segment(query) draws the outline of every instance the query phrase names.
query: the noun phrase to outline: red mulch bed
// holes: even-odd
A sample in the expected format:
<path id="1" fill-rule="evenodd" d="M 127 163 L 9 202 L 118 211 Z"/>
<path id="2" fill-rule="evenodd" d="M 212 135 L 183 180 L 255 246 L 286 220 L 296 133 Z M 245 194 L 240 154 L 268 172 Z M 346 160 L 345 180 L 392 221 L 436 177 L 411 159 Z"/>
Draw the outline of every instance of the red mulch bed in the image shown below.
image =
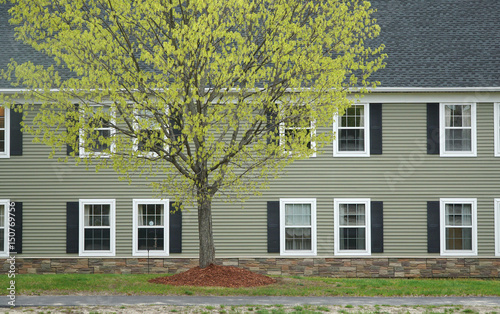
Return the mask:
<path id="1" fill-rule="evenodd" d="M 268 285 L 276 282 L 276 279 L 271 278 L 264 275 L 258 274 L 244 269 L 231 266 L 221 266 L 212 264 L 205 268 L 195 267 L 188 270 L 188 271 L 170 276 L 160 277 L 148 280 L 149 282 L 154 283 L 179 286 L 213 286 L 230 287 L 234 288 L 239 287 L 250 287 Z"/>

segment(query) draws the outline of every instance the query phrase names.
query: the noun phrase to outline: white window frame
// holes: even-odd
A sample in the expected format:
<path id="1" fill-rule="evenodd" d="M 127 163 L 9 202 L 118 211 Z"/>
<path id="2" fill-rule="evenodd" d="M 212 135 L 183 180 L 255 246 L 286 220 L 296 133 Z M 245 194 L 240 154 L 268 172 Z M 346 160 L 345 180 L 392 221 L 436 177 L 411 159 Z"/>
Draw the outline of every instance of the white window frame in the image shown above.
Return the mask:
<path id="1" fill-rule="evenodd" d="M 440 256 L 477 256 L 477 198 L 440 198 Z M 446 250 L 446 241 L 445 208 L 445 204 L 471 204 L 472 216 L 472 221 L 471 230 L 472 228 L 471 250 Z"/>
<path id="2" fill-rule="evenodd" d="M 4 141 L 4 146 L 5 150 L 2 152 L 0 152 L 0 158 L 10 158 L 10 108 L 7 108 L 3 106 L 0 106 L 4 108 L 4 135 L 5 143 Z"/>
<path id="3" fill-rule="evenodd" d="M 333 157 L 370 157 L 370 105 L 367 103 L 357 103 L 353 105 L 360 106 L 364 106 L 364 128 L 359 127 L 359 129 L 364 129 L 365 138 L 364 141 L 364 151 L 339 151 L 338 145 L 339 145 L 338 137 L 339 133 L 339 128 L 344 129 L 340 125 L 340 120 L 342 117 L 337 114 L 334 117 L 333 126 L 333 130 L 335 137 L 333 143 Z"/>
<path id="4" fill-rule="evenodd" d="M 444 103 L 440 103 L 440 109 L 439 113 L 440 115 L 439 119 L 440 131 L 440 157 L 477 157 L 477 130 L 476 123 L 477 119 L 476 110 L 476 103 L 469 102 L 467 103 L 455 103 L 448 102 Z M 471 124 L 470 128 L 471 130 L 471 151 L 445 151 L 446 144 L 445 129 L 445 105 L 471 105 Z"/>
<path id="5" fill-rule="evenodd" d="M 309 120 L 310 126 L 308 127 L 287 127 L 285 122 L 281 122 L 279 126 L 279 130 L 280 138 L 279 136 L 280 146 L 284 148 L 286 153 L 287 152 L 289 155 L 293 155 L 294 151 L 286 151 L 285 142 L 286 144 L 286 130 L 290 130 L 297 129 L 297 130 L 304 129 L 308 129 L 310 130 L 311 142 L 311 150 L 314 152 L 308 157 L 316 157 L 316 141 L 315 143 L 316 134 L 315 121 L 310 119 Z"/>
<path id="6" fill-rule="evenodd" d="M 338 198 L 334 200 L 334 254 L 341 256 L 367 256 L 371 255 L 371 198 Z M 340 250 L 340 214 L 339 205 L 342 204 L 365 204 L 365 250 Z"/>
<path id="7" fill-rule="evenodd" d="M 91 151 L 89 152 L 85 150 L 85 131 L 82 129 L 80 129 L 79 134 L 79 156 L 83 158 L 87 158 L 91 156 L 101 158 L 109 158 L 110 156 L 109 154 L 102 152 L 95 152 Z M 115 129 L 111 127 L 105 128 L 95 128 L 95 130 L 109 130 L 111 139 L 115 134 Z M 89 105 L 89 107 L 103 107 L 108 106 L 111 108 L 108 110 L 113 110 L 109 104 L 97 104 L 95 105 Z M 111 152 L 115 152 L 115 145 L 112 140 L 110 147 Z M 111 119 L 110 123 L 115 123 L 115 113 L 111 112 L 112 119 Z M 85 119 L 86 117 L 82 113 L 80 118 Z"/>
<path id="8" fill-rule="evenodd" d="M 11 205 L 11 203 L 9 199 L 1 199 L 0 201 L 0 205 L 4 205 L 4 228 L 3 232 L 4 236 L 4 247 L 0 249 L 0 257 L 8 257 L 10 252 L 9 247 L 9 216 Z"/>
<path id="9" fill-rule="evenodd" d="M 133 199 L 133 256 L 143 256 L 162 257 L 169 256 L 169 244 L 170 240 L 169 231 L 169 215 L 170 217 L 169 199 Z M 139 226 L 138 219 L 138 213 L 139 215 L 138 206 L 142 204 L 162 204 L 164 207 L 163 219 L 164 239 L 164 250 L 150 250 L 148 255 L 148 250 L 138 250 L 138 230 Z M 153 227 L 159 228 L 157 225 Z M 140 226 L 143 227 L 148 227 L 146 226 Z"/>
<path id="10" fill-rule="evenodd" d="M 500 129 L 499 131 L 500 125 L 500 116 L 499 118 L 500 112 L 500 103 L 496 102 L 498 103 L 494 103 L 494 156 L 496 157 L 500 157 Z"/>
<path id="11" fill-rule="evenodd" d="M 79 202 L 79 256 L 105 257 L 110 256 L 115 256 L 115 244 L 116 240 L 115 231 L 115 213 L 116 203 L 115 199 L 80 199 Z M 109 216 L 110 224 L 110 250 L 84 250 L 85 244 L 84 232 L 85 228 L 84 223 L 85 205 L 110 205 L 110 218 Z"/>
<path id="12" fill-rule="evenodd" d="M 316 225 L 316 198 L 285 198 L 280 200 L 280 255 L 287 256 L 317 256 L 317 243 L 316 238 L 317 234 Z M 311 204 L 311 226 L 293 226 L 296 227 L 311 227 L 311 250 L 286 250 L 285 239 L 285 204 Z"/>
<path id="13" fill-rule="evenodd" d="M 495 240 L 495 256 L 500 256 L 500 198 L 495 198 L 494 201 L 494 214 Z"/>

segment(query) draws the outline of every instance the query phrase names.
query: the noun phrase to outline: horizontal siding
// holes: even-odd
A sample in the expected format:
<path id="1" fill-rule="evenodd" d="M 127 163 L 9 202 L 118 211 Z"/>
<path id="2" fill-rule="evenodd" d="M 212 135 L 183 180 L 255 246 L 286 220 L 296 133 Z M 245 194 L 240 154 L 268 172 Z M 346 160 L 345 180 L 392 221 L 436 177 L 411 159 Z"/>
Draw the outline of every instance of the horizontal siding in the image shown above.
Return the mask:
<path id="1" fill-rule="evenodd" d="M 267 201 L 275 201 L 281 198 L 317 198 L 318 256 L 333 256 L 333 198 L 361 197 L 384 202 L 384 252 L 373 256 L 427 256 L 427 201 L 437 201 L 441 197 L 476 197 L 478 201 L 478 248 L 480 256 L 493 256 L 494 249 L 493 199 L 500 196 L 500 159 L 493 156 L 493 103 L 479 103 L 477 109 L 478 158 L 445 158 L 426 154 L 426 103 L 402 104 L 383 104 L 383 154 L 364 158 L 332 158 L 332 145 L 327 145 L 318 157 L 296 162 L 282 177 L 271 182 L 268 189 L 244 202 L 227 203 L 216 201 L 213 205 L 213 225 L 216 248 L 218 256 L 278 256 L 267 252 Z M 23 255 L 28 256 L 66 256 L 66 202 L 86 198 L 111 198 L 117 201 L 116 219 L 117 257 L 131 256 L 132 244 L 132 198 L 153 198 L 154 195 L 140 178 L 132 184 L 118 180 L 118 176 L 111 170 L 102 170 L 98 173 L 91 167 L 88 171 L 83 165 L 75 166 L 74 162 L 62 163 L 46 158 L 50 151 L 42 145 L 31 143 L 31 136 L 24 134 L 24 155 L 0 160 L 0 168 L 4 175 L 0 187 L 0 197 L 23 202 L 24 213 L 23 234 Z M 198 253 L 197 216 L 195 208 L 188 207 L 183 214 L 183 253 L 171 256 L 193 257 Z M 57 156 L 65 157 L 64 151 Z M 173 199 L 173 194 L 164 196 Z"/>

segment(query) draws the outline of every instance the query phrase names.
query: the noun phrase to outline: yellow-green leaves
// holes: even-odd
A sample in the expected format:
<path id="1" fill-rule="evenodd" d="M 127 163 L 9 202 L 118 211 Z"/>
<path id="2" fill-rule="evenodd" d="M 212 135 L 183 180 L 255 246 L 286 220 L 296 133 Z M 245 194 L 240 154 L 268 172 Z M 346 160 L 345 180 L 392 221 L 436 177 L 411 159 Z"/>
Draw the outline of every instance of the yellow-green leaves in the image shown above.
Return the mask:
<path id="1" fill-rule="evenodd" d="M 161 193 L 191 197 L 193 190 L 201 186 L 212 195 L 221 190 L 244 193 L 261 188 L 265 179 L 273 177 L 294 159 L 311 157 L 331 140 L 331 127 L 333 114 L 344 109 L 352 102 L 347 98 L 349 86 L 365 87 L 377 84 L 369 80 L 370 75 L 384 66 L 383 46 L 369 47 L 369 39 L 376 37 L 381 30 L 371 16 L 373 12 L 369 2 L 356 0 L 288 1 L 268 0 L 136 0 L 132 1 L 110 0 L 12 0 L 11 23 L 16 24 L 16 37 L 55 60 L 56 67 L 45 68 L 35 63 L 18 64 L 13 61 L 4 76 L 9 77 L 16 86 L 31 90 L 25 96 L 39 103 L 33 125 L 25 128 L 57 151 L 66 144 L 72 145 L 77 159 L 85 152 L 85 162 L 108 160 L 118 172 L 127 176 L 132 172 L 143 173 Z M 58 70 L 72 72 L 72 77 L 60 76 Z"/>

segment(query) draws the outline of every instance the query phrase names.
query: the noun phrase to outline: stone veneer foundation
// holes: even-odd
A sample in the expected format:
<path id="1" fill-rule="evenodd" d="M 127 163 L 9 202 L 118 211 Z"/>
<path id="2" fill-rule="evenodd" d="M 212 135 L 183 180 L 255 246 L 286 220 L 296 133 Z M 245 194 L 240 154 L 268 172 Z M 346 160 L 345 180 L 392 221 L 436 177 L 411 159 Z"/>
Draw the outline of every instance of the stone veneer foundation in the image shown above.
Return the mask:
<path id="1" fill-rule="evenodd" d="M 226 258 L 217 260 L 217 264 L 222 265 L 235 266 L 259 273 L 271 275 L 288 275 L 362 278 L 373 277 L 389 278 L 434 277 L 457 277 L 500 278 L 500 258 Z M 144 258 L 25 258 L 18 257 L 15 264 L 16 273 L 23 274 L 87 273 L 101 273 L 141 274 L 149 272 L 154 273 L 178 273 L 198 265 L 198 260 L 193 258 L 150 258 L 148 267 L 148 259 Z M 7 273 L 11 264 L 8 260 L 4 260 L 2 271 Z"/>

